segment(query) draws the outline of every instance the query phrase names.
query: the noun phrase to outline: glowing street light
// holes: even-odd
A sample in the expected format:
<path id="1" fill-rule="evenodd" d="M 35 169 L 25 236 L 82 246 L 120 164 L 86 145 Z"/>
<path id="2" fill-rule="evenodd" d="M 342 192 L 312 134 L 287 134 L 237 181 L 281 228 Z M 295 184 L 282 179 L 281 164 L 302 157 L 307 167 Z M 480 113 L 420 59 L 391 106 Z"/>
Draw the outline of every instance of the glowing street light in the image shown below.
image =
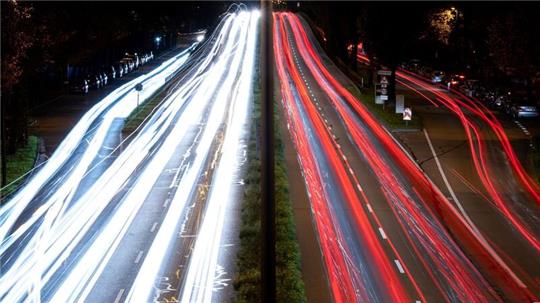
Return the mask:
<path id="1" fill-rule="evenodd" d="M 159 49 L 161 40 L 162 38 L 160 36 L 156 36 L 158 37 L 155 37 L 156 49 Z"/>
<path id="2" fill-rule="evenodd" d="M 198 35 L 196 38 L 197 42 L 202 42 L 204 40 L 205 36 L 203 35 Z"/>

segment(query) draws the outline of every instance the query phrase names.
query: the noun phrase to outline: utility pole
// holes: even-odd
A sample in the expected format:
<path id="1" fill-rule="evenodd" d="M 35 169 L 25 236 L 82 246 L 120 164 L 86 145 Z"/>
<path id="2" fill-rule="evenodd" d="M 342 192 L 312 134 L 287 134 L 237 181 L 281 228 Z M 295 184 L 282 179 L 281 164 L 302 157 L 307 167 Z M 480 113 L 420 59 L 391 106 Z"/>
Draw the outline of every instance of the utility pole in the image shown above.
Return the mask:
<path id="1" fill-rule="evenodd" d="M 273 92 L 273 48 L 272 33 L 273 27 L 272 4 L 272 0 L 261 0 L 261 34 L 260 38 L 261 54 L 260 66 L 261 80 L 261 131 L 261 235 L 261 302 L 266 303 L 276 302 L 275 241 L 275 195 L 274 188 L 275 184 L 274 167 L 274 153 Z"/>

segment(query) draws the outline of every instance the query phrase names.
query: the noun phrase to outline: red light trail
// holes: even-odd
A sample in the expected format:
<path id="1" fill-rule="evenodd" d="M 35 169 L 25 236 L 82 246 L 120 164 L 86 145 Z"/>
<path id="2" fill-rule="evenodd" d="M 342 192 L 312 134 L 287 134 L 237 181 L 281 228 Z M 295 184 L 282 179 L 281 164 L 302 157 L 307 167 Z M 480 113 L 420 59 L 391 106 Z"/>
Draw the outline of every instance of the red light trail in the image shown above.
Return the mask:
<path id="1" fill-rule="evenodd" d="M 333 222 L 331 197 L 326 190 L 317 164 L 320 159 L 314 155 L 314 149 L 309 137 L 309 126 L 303 125 L 305 119 L 297 112 L 305 110 L 316 136 L 320 140 L 324 153 L 337 180 L 338 189 L 354 213 L 353 218 L 369 252 L 384 253 L 377 239 L 364 209 L 357 207 L 362 199 L 370 213 L 372 212 L 365 194 L 362 190 L 355 191 L 353 183 L 359 184 L 351 168 L 348 174 L 341 160 L 345 158 L 336 142 L 331 139 L 330 130 L 324 123 L 305 86 L 296 54 L 290 45 L 286 27 L 292 28 L 296 48 L 311 74 L 338 114 L 353 142 L 381 184 L 381 190 L 402 230 L 420 262 L 446 301 L 460 301 L 479 302 L 499 300 L 497 294 L 479 271 L 460 249 L 453 239 L 458 234 L 461 243 L 482 256 L 482 266 L 490 268 L 489 277 L 505 290 L 507 296 L 512 298 L 529 299 L 533 296 L 522 288 L 521 282 L 487 245 L 479 238 L 454 207 L 431 182 L 388 133 L 353 95 L 331 75 L 314 49 L 298 17 L 293 14 L 279 13 L 275 15 L 274 45 L 284 107 L 290 132 L 296 147 L 310 197 L 325 261 L 330 277 L 336 277 L 344 272 L 343 268 L 332 258 L 346 260 L 346 256 L 341 257 L 346 247 L 330 248 L 328 229 L 322 222 Z M 330 286 L 337 302 L 352 298 L 347 294 L 352 288 L 347 281 L 330 278 Z M 394 278 L 393 270 L 386 267 L 380 267 L 385 270 L 380 273 L 385 285 L 404 282 Z M 425 301 L 421 288 L 407 270 L 408 278 L 417 295 Z M 393 300 L 406 300 L 407 295 L 402 287 L 392 291 Z M 389 163 L 373 140 L 373 136 L 392 160 Z M 389 256 L 380 256 L 377 260 L 384 266 L 390 263 Z M 332 231 L 338 237 L 341 233 L 338 221 Z M 395 246 L 389 241 L 392 251 L 403 264 Z M 295 99 L 295 88 L 300 98 L 299 104 Z M 381 227 L 380 221 L 374 213 L 373 219 Z M 339 254 L 327 255 L 330 250 Z M 452 236 L 447 232 L 446 226 L 452 231 Z M 372 137 L 367 133 L 365 126 L 372 133 Z M 407 181 L 400 180 L 404 175 Z"/>

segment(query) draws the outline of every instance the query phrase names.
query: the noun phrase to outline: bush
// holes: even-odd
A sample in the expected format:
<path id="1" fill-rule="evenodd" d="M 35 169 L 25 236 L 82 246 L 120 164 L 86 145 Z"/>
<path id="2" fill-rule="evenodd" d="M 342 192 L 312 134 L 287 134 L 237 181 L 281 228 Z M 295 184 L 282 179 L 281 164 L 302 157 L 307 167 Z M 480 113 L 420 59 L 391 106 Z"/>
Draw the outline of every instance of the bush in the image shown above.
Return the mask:
<path id="1" fill-rule="evenodd" d="M 14 181 L 14 183 L 2 190 L 1 196 L 6 196 L 17 189 L 24 181 L 24 177 L 20 178 L 32 169 L 35 163 L 38 149 L 38 137 L 29 135 L 27 145 L 19 148 L 17 150 L 14 154 L 8 155 L 6 157 L 6 177 L 7 185 Z"/>
<path id="2" fill-rule="evenodd" d="M 261 176 L 258 143 L 260 124 L 260 99 L 259 78 L 254 81 L 253 107 L 251 133 L 248 146 L 248 161 L 245 180 L 244 197 L 241 209 L 240 246 L 237 256 L 238 273 L 233 281 L 236 292 L 236 302 L 260 302 L 260 260 L 261 256 L 260 203 L 261 199 L 260 192 L 260 184 Z M 296 237 L 292 208 L 289 197 L 287 172 L 284 157 L 283 147 L 280 135 L 279 128 L 275 127 L 275 186 L 276 208 L 276 296 L 277 302 L 306 302 L 303 282 L 300 267 L 300 252 Z M 280 124 L 278 115 L 274 114 L 276 126 Z M 259 75 L 258 62 L 257 63 L 256 75 Z"/>

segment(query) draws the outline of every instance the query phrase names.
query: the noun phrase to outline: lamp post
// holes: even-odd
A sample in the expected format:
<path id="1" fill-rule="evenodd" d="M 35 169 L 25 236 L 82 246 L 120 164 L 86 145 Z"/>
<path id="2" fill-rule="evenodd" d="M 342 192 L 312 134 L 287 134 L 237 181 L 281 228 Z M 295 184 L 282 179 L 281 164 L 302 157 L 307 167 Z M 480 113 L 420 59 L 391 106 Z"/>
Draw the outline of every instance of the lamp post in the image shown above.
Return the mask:
<path id="1" fill-rule="evenodd" d="M 135 87 L 135 89 L 137 92 L 137 108 L 139 105 L 140 91 L 142 91 L 143 87 L 142 83 L 138 83 Z"/>
<path id="2" fill-rule="evenodd" d="M 155 36 L 156 50 L 159 50 L 160 45 L 161 41 L 162 38 L 159 36 L 157 36 L 156 38 Z"/>

